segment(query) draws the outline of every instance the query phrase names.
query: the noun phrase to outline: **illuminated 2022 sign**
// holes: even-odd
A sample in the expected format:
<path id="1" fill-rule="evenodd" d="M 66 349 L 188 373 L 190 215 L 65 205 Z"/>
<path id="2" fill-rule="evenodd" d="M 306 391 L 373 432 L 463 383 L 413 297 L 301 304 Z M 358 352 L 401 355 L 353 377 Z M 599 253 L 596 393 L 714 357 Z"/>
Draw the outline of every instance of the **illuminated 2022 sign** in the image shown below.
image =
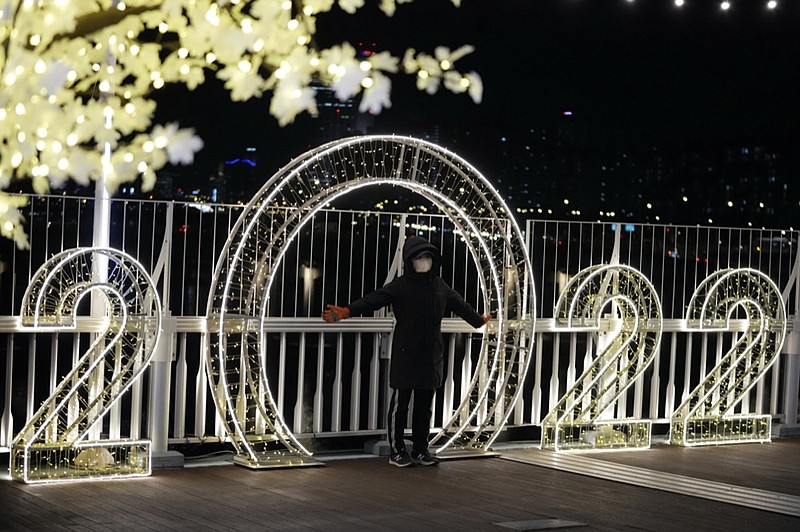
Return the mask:
<path id="1" fill-rule="evenodd" d="M 437 454 L 486 452 L 505 424 L 521 392 L 533 349 L 536 297 L 525 239 L 496 190 L 475 168 L 451 152 L 430 143 L 405 137 L 376 136 L 342 140 L 319 147 L 297 158 L 271 178 L 245 209 L 228 239 L 216 267 L 207 307 L 206 367 L 218 413 L 237 452 L 235 462 L 253 468 L 316 465 L 312 455 L 295 438 L 278 409 L 266 373 L 267 296 L 275 272 L 295 237 L 320 209 L 339 196 L 368 185 L 399 185 L 425 197 L 447 214 L 464 241 L 478 269 L 485 310 L 497 318 L 484 332 L 476 370 L 451 418 L 433 438 Z M 89 441 L 90 429 L 146 369 L 160 334 L 160 303 L 152 280 L 137 262 L 120 251 L 88 248 L 65 251 L 49 260 L 34 276 L 23 301 L 22 324 L 40 332 L 73 328 L 77 304 L 86 294 L 97 291 L 105 295 L 108 311 L 102 332 L 12 443 L 12 477 L 27 482 L 36 482 L 150 474 L 150 441 Z M 650 420 L 613 418 L 617 400 L 652 363 L 660 347 L 662 316 L 658 294 L 641 272 L 624 265 L 595 265 L 576 274 L 556 304 L 556 323 L 565 330 L 597 332 L 603 312 L 614 317 L 616 330 L 600 335 L 598 354 L 542 422 L 542 447 L 557 450 L 631 448 L 650 446 Z M 757 270 L 740 269 L 717 272 L 699 286 L 687 313 L 687 330 L 728 330 L 732 315 L 745 314 L 747 326 L 731 350 L 672 414 L 672 443 L 690 445 L 768 440 L 769 416 L 730 413 L 777 359 L 785 334 L 784 304 L 776 285 Z"/>

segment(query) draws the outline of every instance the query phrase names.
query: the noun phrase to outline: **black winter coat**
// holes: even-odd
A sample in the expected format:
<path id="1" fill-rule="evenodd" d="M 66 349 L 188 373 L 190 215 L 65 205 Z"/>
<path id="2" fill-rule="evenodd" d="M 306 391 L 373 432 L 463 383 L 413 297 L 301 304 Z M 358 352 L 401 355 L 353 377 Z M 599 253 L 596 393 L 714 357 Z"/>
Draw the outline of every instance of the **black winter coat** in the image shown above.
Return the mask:
<path id="1" fill-rule="evenodd" d="M 476 328 L 483 326 L 483 319 L 461 296 L 434 273 L 442 262 L 437 248 L 420 237 L 412 236 L 407 239 L 403 249 L 403 256 L 405 267 L 404 274 L 381 288 L 348 305 L 351 315 L 362 315 L 391 304 L 396 322 L 393 337 L 390 370 L 390 387 L 397 389 L 435 389 L 441 386 L 443 379 L 443 342 L 440 323 L 447 312 L 454 313 Z M 421 251 L 430 251 L 434 257 L 434 266 L 428 273 L 414 272 L 412 261 Z"/>

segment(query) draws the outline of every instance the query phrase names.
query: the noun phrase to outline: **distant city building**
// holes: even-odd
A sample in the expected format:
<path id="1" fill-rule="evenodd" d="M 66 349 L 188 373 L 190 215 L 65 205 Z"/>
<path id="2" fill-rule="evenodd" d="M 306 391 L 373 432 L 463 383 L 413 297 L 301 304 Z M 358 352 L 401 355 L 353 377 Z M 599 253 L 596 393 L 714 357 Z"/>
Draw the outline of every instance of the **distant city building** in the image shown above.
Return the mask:
<path id="1" fill-rule="evenodd" d="M 791 228 L 800 213 L 798 186 L 800 179 L 800 157 L 788 148 L 755 144 L 722 145 L 690 144 L 613 146 L 592 136 L 577 114 L 563 111 L 542 125 L 501 129 L 497 124 L 468 128 L 430 122 L 413 135 L 445 147 L 471 163 L 495 185 L 519 219 L 540 218 L 631 223 L 636 222 Z M 256 148 L 250 147 L 219 162 L 215 170 L 187 166 L 161 171 L 152 197 L 216 203 L 247 203 L 272 172 L 260 168 Z M 358 113 L 355 101 L 339 102 L 328 88 L 317 86 L 320 116 L 309 120 L 315 140 L 309 147 L 370 130 L 355 130 L 375 117 Z M 355 209 L 395 209 L 405 212 L 427 212 L 431 205 L 419 196 L 402 189 L 347 195 L 341 205 Z M 137 196 L 139 190 L 127 184 L 121 194 Z M 333 176 L 322 174 L 313 177 L 324 186 Z"/>

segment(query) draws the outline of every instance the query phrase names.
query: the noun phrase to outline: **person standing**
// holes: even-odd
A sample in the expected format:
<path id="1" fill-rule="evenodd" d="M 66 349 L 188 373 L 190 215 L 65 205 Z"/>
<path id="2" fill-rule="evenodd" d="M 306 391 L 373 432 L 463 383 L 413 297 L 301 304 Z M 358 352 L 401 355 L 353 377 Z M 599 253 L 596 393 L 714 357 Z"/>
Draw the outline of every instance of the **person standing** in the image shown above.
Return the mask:
<path id="1" fill-rule="evenodd" d="M 428 452 L 428 441 L 431 423 L 433 396 L 443 381 L 443 341 L 440 324 L 446 312 L 453 312 L 475 328 L 481 327 L 491 319 L 489 314 L 480 315 L 436 273 L 441 265 L 441 256 L 437 248 L 427 240 L 417 236 L 409 236 L 403 246 L 404 273 L 384 286 L 342 307 L 329 304 L 323 314 L 323 319 L 330 323 L 354 316 L 366 314 L 391 304 L 394 313 L 395 321 L 390 368 L 391 395 L 387 423 L 387 430 L 391 451 L 390 464 L 401 467 L 417 464 L 430 466 L 438 464 L 438 459 Z M 404 439 L 408 410 L 412 395 L 414 399 L 412 426 L 412 452 L 407 452 Z"/>

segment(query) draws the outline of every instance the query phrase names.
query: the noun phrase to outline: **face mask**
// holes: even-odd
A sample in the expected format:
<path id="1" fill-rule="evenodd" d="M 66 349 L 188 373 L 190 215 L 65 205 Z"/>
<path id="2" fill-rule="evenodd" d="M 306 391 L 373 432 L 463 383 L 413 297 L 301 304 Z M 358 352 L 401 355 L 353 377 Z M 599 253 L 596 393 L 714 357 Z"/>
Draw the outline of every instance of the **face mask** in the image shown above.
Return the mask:
<path id="1" fill-rule="evenodd" d="M 413 259 L 413 264 L 414 270 L 418 273 L 425 273 L 429 271 L 432 267 L 433 261 L 431 257 L 425 257 L 417 259 Z"/>

